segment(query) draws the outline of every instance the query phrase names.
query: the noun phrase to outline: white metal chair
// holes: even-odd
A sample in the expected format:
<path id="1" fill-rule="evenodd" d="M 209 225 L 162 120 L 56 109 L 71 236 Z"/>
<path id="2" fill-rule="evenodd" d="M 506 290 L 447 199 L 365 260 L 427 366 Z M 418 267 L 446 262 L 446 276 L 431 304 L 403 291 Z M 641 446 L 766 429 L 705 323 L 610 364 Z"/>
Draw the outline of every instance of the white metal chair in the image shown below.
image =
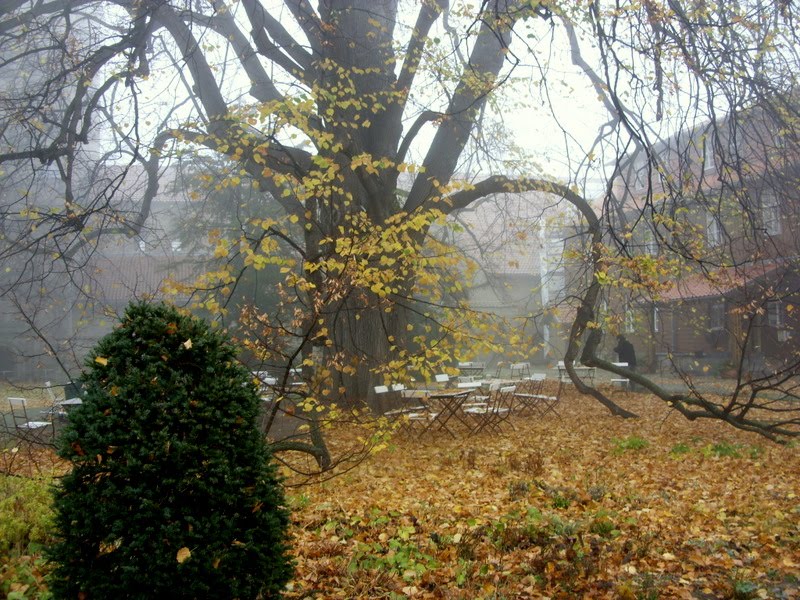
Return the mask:
<path id="1" fill-rule="evenodd" d="M 470 361 L 462 361 L 464 362 L 459 362 L 457 366 L 462 376 L 469 376 L 482 377 L 486 366 L 484 362 Z"/>
<path id="2" fill-rule="evenodd" d="M 526 362 L 521 362 L 517 363 L 512 363 L 509 368 L 510 368 L 510 379 L 522 379 L 526 377 L 530 377 L 531 371 L 530 363 Z"/>
<path id="3" fill-rule="evenodd" d="M 397 423 L 396 431 L 400 434 L 406 433 L 411 434 L 424 432 L 437 417 L 438 413 L 432 412 L 429 406 L 425 403 L 424 399 L 417 394 L 415 390 L 408 390 L 404 384 L 392 384 L 390 388 L 386 386 L 375 386 L 376 394 L 385 393 L 390 393 L 397 404 L 397 408 L 384 412 L 384 416 Z"/>
<path id="4" fill-rule="evenodd" d="M 53 433 L 53 423 L 49 421 L 44 421 L 32 420 L 28 417 L 27 408 L 27 399 L 19 397 L 9 397 L 8 399 L 11 410 L 15 431 L 19 439 L 31 443 L 44 443 L 48 441 L 47 437 Z"/>
<path id="5" fill-rule="evenodd" d="M 46 409 L 42 411 L 42 415 L 47 417 L 50 419 L 62 419 L 66 418 L 66 410 L 64 406 L 64 399 L 60 399 L 56 396 L 55 391 L 50 381 L 46 381 L 44 387 L 50 401 L 50 406 Z"/>
<path id="6" fill-rule="evenodd" d="M 525 382 L 524 389 L 514 393 L 519 416 L 534 413 L 541 414 L 542 410 L 542 405 L 550 402 L 552 397 L 543 393 L 543 388 L 546 378 L 546 374 L 540 373 L 535 373 Z"/>
<path id="7" fill-rule="evenodd" d="M 478 405 L 469 407 L 464 409 L 464 413 L 473 419 L 474 425 L 471 433 L 478 433 L 485 429 L 490 429 L 496 433 L 500 432 L 502 423 L 506 422 L 512 411 L 516 386 L 502 386 L 498 390 L 491 392 L 489 402 L 482 406 Z"/>
<path id="8" fill-rule="evenodd" d="M 416 422 L 426 421 L 430 420 L 428 408 L 419 398 L 413 398 L 405 395 L 406 386 L 402 384 L 392 384 L 391 387 L 386 385 L 375 386 L 374 391 L 377 396 L 383 396 L 389 402 L 390 406 L 396 407 L 383 412 L 383 416 L 392 421 L 400 421 L 399 430 L 407 429 L 412 430 Z"/>
<path id="9" fill-rule="evenodd" d="M 562 390 L 565 382 L 560 379 L 556 395 L 552 396 L 544 393 L 544 386 L 545 376 L 540 379 L 534 380 L 534 384 L 538 384 L 531 393 L 514 393 L 515 399 L 521 407 L 521 412 L 526 412 L 536 413 L 540 416 L 543 417 L 552 412 L 555 416 L 559 416 L 556 408 L 560 401 Z"/>

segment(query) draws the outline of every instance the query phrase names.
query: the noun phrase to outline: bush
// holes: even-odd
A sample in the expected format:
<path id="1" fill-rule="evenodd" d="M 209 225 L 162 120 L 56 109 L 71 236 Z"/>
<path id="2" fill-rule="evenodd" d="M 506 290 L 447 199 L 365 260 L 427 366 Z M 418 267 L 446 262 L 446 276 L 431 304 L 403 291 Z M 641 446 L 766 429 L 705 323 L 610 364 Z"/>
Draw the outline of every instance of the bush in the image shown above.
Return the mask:
<path id="1" fill-rule="evenodd" d="M 50 479 L 39 480 L 13 476 L 0 475 L 0 559 L 5 555 L 17 556 L 29 553 L 31 545 L 39 545 L 50 541 L 52 513 L 51 508 Z"/>
<path id="2" fill-rule="evenodd" d="M 74 464 L 55 495 L 56 527 L 60 540 L 48 553 L 55 566 L 50 585 L 56 597 L 121 598 L 277 598 L 291 575 L 286 533 L 288 518 L 281 489 L 266 446 L 256 427 L 259 398 L 250 374 L 236 361 L 234 347 L 200 320 L 180 315 L 173 307 L 139 304 L 128 307 L 120 327 L 100 341 L 89 357 L 81 381 L 85 387 L 84 404 L 73 413 L 59 443 L 59 454 Z"/>

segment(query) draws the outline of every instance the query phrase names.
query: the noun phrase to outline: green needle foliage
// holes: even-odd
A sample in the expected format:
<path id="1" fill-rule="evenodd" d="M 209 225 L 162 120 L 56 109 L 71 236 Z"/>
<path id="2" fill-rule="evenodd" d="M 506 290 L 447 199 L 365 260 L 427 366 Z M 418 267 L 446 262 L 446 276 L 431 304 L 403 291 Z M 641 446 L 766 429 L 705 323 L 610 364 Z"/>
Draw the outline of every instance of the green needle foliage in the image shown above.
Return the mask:
<path id="1" fill-rule="evenodd" d="M 236 360 L 234 348 L 221 334 L 210 330 L 203 321 L 182 315 L 167 305 L 130 305 L 120 327 L 100 341 L 90 356 L 82 380 L 86 390 L 83 406 L 75 412 L 60 442 L 60 455 L 74 465 L 55 495 L 56 526 L 60 539 L 48 556 L 56 564 L 50 587 L 58 598 L 278 598 L 292 574 L 286 533 L 288 522 L 283 493 L 267 448 L 255 425 L 259 400 L 251 375 Z"/>

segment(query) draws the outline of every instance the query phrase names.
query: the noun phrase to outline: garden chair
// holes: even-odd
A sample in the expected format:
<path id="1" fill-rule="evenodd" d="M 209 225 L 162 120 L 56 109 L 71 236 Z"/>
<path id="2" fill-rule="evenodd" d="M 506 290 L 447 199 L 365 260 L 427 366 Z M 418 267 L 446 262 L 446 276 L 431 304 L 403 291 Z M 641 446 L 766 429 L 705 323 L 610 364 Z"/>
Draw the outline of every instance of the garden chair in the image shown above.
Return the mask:
<path id="1" fill-rule="evenodd" d="M 472 433 L 479 433 L 484 430 L 488 429 L 496 433 L 500 433 L 502 424 L 507 422 L 512 412 L 516 386 L 504 386 L 491 393 L 489 402 L 482 406 L 471 406 L 464 409 L 464 413 L 472 418 L 474 425 L 472 429 Z"/>
<path id="2" fill-rule="evenodd" d="M 448 374 L 444 373 L 440 374 L 435 374 L 435 382 L 441 387 L 445 387 L 450 382 L 450 378 Z"/>
<path id="3" fill-rule="evenodd" d="M 510 379 L 523 379 L 531 376 L 531 370 L 530 363 L 524 362 L 520 362 L 518 363 L 512 363 L 509 368 L 510 370 Z"/>
<path id="4" fill-rule="evenodd" d="M 564 381 L 559 381 L 557 391 L 555 396 L 546 394 L 544 388 L 545 377 L 539 381 L 539 387 L 537 393 L 515 393 L 515 400 L 528 411 L 538 414 L 540 417 L 544 417 L 551 413 L 559 417 L 557 409 L 564 386 Z"/>
<path id="5" fill-rule="evenodd" d="M 540 373 L 534 373 L 526 382 L 525 387 L 519 391 L 515 392 L 516 407 L 520 416 L 535 414 L 541 415 L 542 411 L 542 406 L 550 401 L 550 396 L 543 393 L 544 384 L 546 380 L 546 374 Z"/>
<path id="6" fill-rule="evenodd" d="M 410 397 L 405 394 L 406 386 L 402 384 L 392 384 L 391 387 L 386 385 L 375 386 L 374 390 L 376 395 L 386 401 L 388 405 L 394 407 L 383 412 L 383 416 L 396 423 L 398 432 L 413 431 L 418 427 L 427 425 L 435 416 L 431 414 L 427 405 L 418 397 Z"/>
<path id="7" fill-rule="evenodd" d="M 37 444 L 47 443 L 54 432 L 52 421 L 31 420 L 28 415 L 27 408 L 27 399 L 19 397 L 9 397 L 8 399 L 11 411 L 15 432 L 19 439 L 28 443 Z"/>

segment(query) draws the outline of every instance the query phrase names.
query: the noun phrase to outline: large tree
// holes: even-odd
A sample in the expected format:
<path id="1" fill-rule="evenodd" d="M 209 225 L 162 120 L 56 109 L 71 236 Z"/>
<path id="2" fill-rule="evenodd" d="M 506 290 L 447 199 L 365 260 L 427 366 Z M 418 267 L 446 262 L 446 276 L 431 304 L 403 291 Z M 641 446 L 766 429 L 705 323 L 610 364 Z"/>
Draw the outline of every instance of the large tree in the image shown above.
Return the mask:
<path id="1" fill-rule="evenodd" d="M 0 20 L 3 72 L 28 74 L 2 95 L 6 126 L 0 163 L 14 171 L 4 196 L 4 257 L 46 257 L 40 267 L 72 273 L 107 233 L 137 234 L 145 224 L 164 164 L 190 151 L 226 156 L 233 168 L 213 186 L 239 186 L 245 177 L 282 207 L 284 218 L 251 218 L 239 239 L 214 238 L 215 254 L 230 264 L 205 276 L 202 286 L 230 293 L 240 278 L 240 268 L 277 264 L 288 278 L 277 292 L 286 301 L 272 318 L 250 313 L 241 321 L 262 327 L 268 346 L 250 340 L 270 360 L 275 332 L 298 337 L 277 352 L 282 362 L 320 366 L 325 393 L 364 396 L 377 379 L 427 369 L 458 349 L 447 340 L 488 348 L 487 323 L 470 323 L 457 256 L 435 238 L 447 216 L 491 195 L 535 190 L 552 194 L 578 209 L 584 266 L 572 304 L 577 311 L 565 357 L 612 368 L 598 357 L 601 321 L 599 309 L 609 275 L 626 289 L 652 289 L 649 265 L 631 256 L 629 223 L 660 222 L 664 250 L 681 265 L 708 266 L 711 257 L 680 241 L 667 197 L 702 196 L 708 188 L 687 178 L 677 180 L 656 150 L 666 137 L 706 120 L 713 125 L 761 100 L 789 99 L 796 66 L 793 7 L 787 3 L 733 2 L 717 7 L 693 0 L 643 3 L 485 1 L 478 8 L 436 0 L 405 4 L 395 0 L 264 3 L 260 1 L 34 2 L 15 0 Z M 555 116 L 566 168 L 559 177 L 534 177 L 531 163 L 518 159 L 510 131 L 497 126 L 514 93 L 527 84 L 532 125 Z M 649 189 L 644 203 L 628 203 L 618 192 L 620 175 L 635 154 L 644 155 Z M 562 119 L 592 103 L 569 91 L 556 99 L 561 82 L 588 90 L 604 120 L 587 136 Z M 654 390 L 693 416 L 723 416 L 738 425 L 763 430 L 763 425 L 721 414 L 716 404 Z M 586 181 L 598 175 L 597 162 L 608 165 L 604 203 L 589 202 Z M 774 113 L 787 133 L 796 131 L 792 101 L 780 101 Z M 41 207 L 41 189 L 46 177 L 57 180 L 58 200 Z M 148 181 L 134 194 L 119 183 L 132 171 L 145 173 Z M 630 414 L 576 378 L 578 390 L 591 393 L 618 414 Z M 207 309 L 225 308 L 206 300 Z M 546 152 L 559 140 L 547 139 Z M 699 144 L 695 135 L 684 148 Z"/>

